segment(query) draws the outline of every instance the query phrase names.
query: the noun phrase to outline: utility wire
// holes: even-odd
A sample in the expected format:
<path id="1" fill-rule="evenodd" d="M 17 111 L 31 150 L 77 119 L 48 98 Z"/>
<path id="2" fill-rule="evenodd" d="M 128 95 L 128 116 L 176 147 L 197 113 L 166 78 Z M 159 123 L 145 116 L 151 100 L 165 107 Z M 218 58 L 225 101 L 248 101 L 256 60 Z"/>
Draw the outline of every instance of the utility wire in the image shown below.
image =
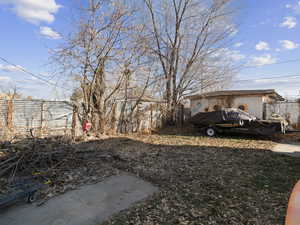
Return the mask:
<path id="1" fill-rule="evenodd" d="M 0 60 L 2 60 L 2 61 L 15 67 L 16 68 L 17 68 L 23 72 L 28 74 L 37 79 L 44 82 L 45 83 L 49 84 L 47 85 L 52 85 L 52 86 L 61 88 L 67 90 L 69 90 L 64 87 L 63 87 L 56 85 L 48 80 L 27 70 L 22 67 L 15 64 L 0 56 Z"/>
<path id="2" fill-rule="evenodd" d="M 295 62 L 299 62 L 300 60 L 300 59 L 295 59 L 293 60 L 282 61 L 280 62 L 267 64 L 259 66 L 246 66 L 241 68 L 242 70 L 245 69 L 257 68 L 265 66 L 274 65 L 283 64 Z"/>
<path id="3" fill-rule="evenodd" d="M 4 62 L 13 66 L 24 72 L 47 84 L 56 87 L 58 87 L 65 90 L 69 91 L 70 90 L 66 88 L 61 86 L 56 85 L 48 80 L 27 70 L 15 64 L 0 56 L 0 60 L 4 61 Z M 239 80 L 232 81 L 232 83 L 245 82 L 261 80 L 279 79 L 284 78 L 300 78 L 300 75 L 289 75 L 287 76 L 283 76 L 265 77 L 260 77 L 255 79 L 251 79 Z M 285 61 L 277 63 L 269 64 L 268 65 L 280 64 L 285 63 L 295 62 L 300 61 L 300 59 L 297 59 L 293 60 Z M 255 68 L 253 67 L 243 67 L 246 68 Z"/>
<path id="4" fill-rule="evenodd" d="M 293 79 L 293 78 L 295 79 L 300 78 L 300 75 L 290 75 L 286 76 L 282 76 L 266 77 L 261 77 L 254 79 L 237 80 L 231 82 L 245 82 L 250 81 L 265 80 L 276 79 L 289 78 Z"/>

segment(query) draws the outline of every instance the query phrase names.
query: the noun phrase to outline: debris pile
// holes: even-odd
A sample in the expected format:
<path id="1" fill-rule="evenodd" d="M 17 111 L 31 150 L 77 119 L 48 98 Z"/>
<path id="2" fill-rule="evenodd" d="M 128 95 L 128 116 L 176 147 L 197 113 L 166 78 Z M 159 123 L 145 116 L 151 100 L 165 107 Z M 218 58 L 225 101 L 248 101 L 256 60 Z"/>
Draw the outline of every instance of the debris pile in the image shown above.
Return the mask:
<path id="1" fill-rule="evenodd" d="M 117 170 L 111 167 L 108 163 L 114 156 L 111 151 L 99 151 L 96 149 L 79 149 L 76 145 L 65 139 L 57 137 L 58 138 L 32 139 L 25 139 L 21 141 L 13 143 L 7 142 L 0 144 L 0 189 L 3 195 L 7 190 L 8 184 L 20 178 L 30 177 L 48 185 L 42 194 L 44 199 L 47 199 L 70 190 L 74 189 L 83 184 L 98 182 L 104 178 L 117 173 Z"/>

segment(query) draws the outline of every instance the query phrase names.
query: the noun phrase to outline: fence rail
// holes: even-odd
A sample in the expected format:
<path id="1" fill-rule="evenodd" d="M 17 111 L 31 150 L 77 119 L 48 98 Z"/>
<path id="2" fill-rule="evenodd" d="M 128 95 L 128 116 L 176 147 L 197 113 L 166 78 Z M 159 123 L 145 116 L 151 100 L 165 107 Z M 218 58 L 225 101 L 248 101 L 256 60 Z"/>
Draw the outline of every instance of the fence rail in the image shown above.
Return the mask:
<path id="1" fill-rule="evenodd" d="M 23 100 L 0 100 L 0 140 L 1 140 L 17 136 L 29 136 L 42 137 L 50 135 L 70 135 L 74 137 L 82 135 L 82 130 L 81 123 L 78 116 L 82 110 L 80 107 L 75 107 L 69 103 L 64 101 Z M 107 132 L 118 133 L 150 133 L 154 130 L 160 129 L 163 125 L 165 109 L 165 104 L 161 103 L 142 101 L 132 113 L 132 105 L 136 105 L 134 101 L 130 101 L 126 103 L 126 107 L 124 107 L 125 102 L 117 102 L 115 106 L 116 110 L 112 110 L 112 113 Z M 190 115 L 190 112 L 182 106 L 180 105 L 176 111 L 176 122 L 181 126 Z M 121 112 L 123 107 L 124 109 L 123 114 Z"/>
<path id="2" fill-rule="evenodd" d="M 70 132 L 72 125 L 72 121 L 73 107 L 68 102 L 60 101 L 53 101 L 31 100 L 0 100 L 0 137 L 8 136 L 25 135 L 31 135 L 32 131 L 34 135 L 41 136 L 52 134 L 56 135 L 68 132 Z"/>

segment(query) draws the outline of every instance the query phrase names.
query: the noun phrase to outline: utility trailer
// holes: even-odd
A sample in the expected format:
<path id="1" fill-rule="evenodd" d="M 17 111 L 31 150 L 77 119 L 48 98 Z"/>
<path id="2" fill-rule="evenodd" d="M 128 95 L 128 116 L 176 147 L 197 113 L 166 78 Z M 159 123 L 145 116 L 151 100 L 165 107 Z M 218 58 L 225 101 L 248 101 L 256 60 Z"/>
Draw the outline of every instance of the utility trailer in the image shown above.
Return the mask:
<path id="1" fill-rule="evenodd" d="M 204 131 L 207 136 L 214 137 L 218 133 L 224 133 L 226 132 L 237 133 L 256 134 L 268 136 L 278 133 L 285 133 L 286 129 L 286 122 L 279 120 L 260 120 L 246 112 L 238 109 L 232 108 L 227 109 L 223 109 L 218 111 L 208 112 L 201 112 L 197 114 L 190 119 L 190 123 Z"/>

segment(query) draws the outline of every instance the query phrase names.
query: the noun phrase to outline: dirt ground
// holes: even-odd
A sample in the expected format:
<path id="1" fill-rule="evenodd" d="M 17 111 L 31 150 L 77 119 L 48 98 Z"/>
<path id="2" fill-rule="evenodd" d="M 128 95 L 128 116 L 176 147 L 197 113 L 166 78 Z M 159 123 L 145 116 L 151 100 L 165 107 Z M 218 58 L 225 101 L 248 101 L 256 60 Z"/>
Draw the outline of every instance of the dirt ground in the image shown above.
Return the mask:
<path id="1" fill-rule="evenodd" d="M 32 162 L 26 153 L 27 164 L 22 164 L 17 168 L 25 168 L 21 172 L 29 171 L 33 168 L 41 170 L 52 166 L 44 176 L 53 180 L 46 198 L 63 193 L 69 189 L 76 188 L 77 184 L 98 182 L 108 176 L 126 171 L 151 183 L 160 188 L 160 192 L 149 199 L 136 205 L 132 208 L 114 216 L 103 225 L 110 225 L 114 224 L 123 225 L 181 224 L 214 225 L 275 225 L 284 224 L 285 213 L 289 196 L 293 186 L 300 177 L 300 159 L 274 153 L 270 150 L 279 141 L 286 141 L 283 137 L 277 137 L 272 139 L 252 138 L 245 136 L 225 136 L 217 138 L 202 137 L 197 134 L 187 134 L 175 135 L 170 132 L 169 134 L 162 134 L 139 136 L 116 136 L 82 142 L 67 144 L 62 148 L 62 141 L 52 140 L 39 140 L 27 145 L 27 153 L 32 152 L 43 160 L 38 163 Z M 14 156 L 16 151 L 21 153 L 24 145 L 21 141 L 4 147 Z M 64 163 L 60 163 L 62 155 Z M 47 155 L 51 155 L 51 161 Z"/>
<path id="2" fill-rule="evenodd" d="M 300 144 L 300 132 L 291 132 L 283 135 L 279 135 L 275 138 L 278 138 L 279 142 L 284 143 L 292 143 L 299 142 Z"/>
<path id="3" fill-rule="evenodd" d="M 104 224 L 148 224 L 202 224 L 206 225 L 219 224 L 268 225 L 283 224 L 289 195 L 293 186 L 300 177 L 300 159 L 275 154 L 269 150 L 274 146 L 275 142 L 267 140 L 249 139 L 241 137 L 229 138 L 225 137 L 213 139 L 204 137 L 167 135 L 154 135 L 150 136 L 114 138 L 94 143 L 90 143 L 100 149 L 113 149 L 125 160 L 114 163 L 113 167 L 130 172 L 158 186 L 162 192 L 142 203 L 132 209 L 117 215 Z"/>

